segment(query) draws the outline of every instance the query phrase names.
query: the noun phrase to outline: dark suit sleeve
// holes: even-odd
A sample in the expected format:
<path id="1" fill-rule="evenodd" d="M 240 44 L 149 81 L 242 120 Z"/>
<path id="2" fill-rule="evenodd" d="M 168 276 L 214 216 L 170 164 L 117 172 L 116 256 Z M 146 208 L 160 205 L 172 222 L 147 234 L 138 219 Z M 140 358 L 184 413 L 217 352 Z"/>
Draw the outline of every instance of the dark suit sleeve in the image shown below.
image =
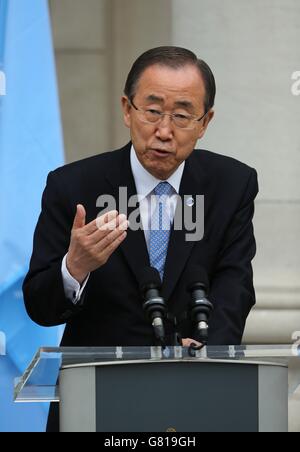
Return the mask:
<path id="1" fill-rule="evenodd" d="M 242 201 L 227 230 L 211 283 L 210 298 L 215 307 L 214 311 L 211 318 L 211 332 L 209 343 L 213 345 L 227 344 L 230 345 L 236 345 L 241 343 L 247 317 L 251 309 L 255 303 L 255 294 L 253 284 L 253 274 L 251 262 L 256 252 L 256 245 L 253 228 L 254 200 L 258 192 L 257 174 L 255 170 L 251 170 L 251 172 Z"/>
<path id="2" fill-rule="evenodd" d="M 30 264 L 30 268 L 23 285 L 23 291 L 26 309 L 29 315 L 33 321 L 43 326 L 52 326 L 63 324 L 81 309 L 65 297 L 61 270 L 62 260 L 68 250 L 70 239 L 71 230 L 75 213 L 74 209 L 68 200 L 67 189 L 63 184 L 63 178 L 54 173 L 50 173 L 47 180 L 47 184 L 42 199 L 42 209 L 35 232 L 34 237 L 33 252 Z"/>

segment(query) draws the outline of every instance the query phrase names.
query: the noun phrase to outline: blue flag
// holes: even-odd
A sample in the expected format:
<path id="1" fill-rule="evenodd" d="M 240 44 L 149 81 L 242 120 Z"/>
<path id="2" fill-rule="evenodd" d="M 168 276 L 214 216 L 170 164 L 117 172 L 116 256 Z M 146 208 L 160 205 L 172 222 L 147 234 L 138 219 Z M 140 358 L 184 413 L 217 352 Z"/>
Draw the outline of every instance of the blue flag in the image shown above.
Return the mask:
<path id="1" fill-rule="evenodd" d="M 61 331 L 57 328 L 42 328 L 32 323 L 25 312 L 21 288 L 24 277 L 27 272 L 31 253 L 33 232 L 39 215 L 41 194 L 49 171 L 63 164 L 63 146 L 60 121 L 52 41 L 47 0 L 0 0 L 0 209 L 1 213 L 0 230 L 0 431 L 44 431 L 48 407 L 42 404 L 30 404 L 22 405 L 13 403 L 13 380 L 22 373 L 39 347 L 44 346 L 57 346 Z"/>

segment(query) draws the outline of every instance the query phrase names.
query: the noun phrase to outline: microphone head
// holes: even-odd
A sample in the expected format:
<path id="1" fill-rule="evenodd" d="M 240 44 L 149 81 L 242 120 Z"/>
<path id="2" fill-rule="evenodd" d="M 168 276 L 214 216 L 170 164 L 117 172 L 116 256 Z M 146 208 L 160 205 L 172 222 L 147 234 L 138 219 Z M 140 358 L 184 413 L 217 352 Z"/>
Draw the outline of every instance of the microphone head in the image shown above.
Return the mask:
<path id="1" fill-rule="evenodd" d="M 188 291 L 192 291 L 196 288 L 198 288 L 194 286 L 202 286 L 202 287 L 205 291 L 209 291 L 209 281 L 207 272 L 204 267 L 195 265 L 194 265 L 189 268 L 187 279 L 188 283 L 187 282 L 187 287 Z"/>
<path id="2" fill-rule="evenodd" d="M 146 290 L 154 289 L 158 289 L 158 291 L 161 287 L 161 279 L 158 270 L 153 267 L 144 267 L 140 272 L 138 276 L 139 285 L 140 291 L 144 294 Z"/>

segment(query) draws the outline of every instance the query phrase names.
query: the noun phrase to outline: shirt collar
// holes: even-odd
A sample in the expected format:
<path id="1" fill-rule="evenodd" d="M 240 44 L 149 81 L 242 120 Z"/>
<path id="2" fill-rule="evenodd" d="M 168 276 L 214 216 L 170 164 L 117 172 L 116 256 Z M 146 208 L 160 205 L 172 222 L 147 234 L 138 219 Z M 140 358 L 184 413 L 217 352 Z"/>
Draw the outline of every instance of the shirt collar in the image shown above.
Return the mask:
<path id="1" fill-rule="evenodd" d="M 133 175 L 135 182 L 138 196 L 140 201 L 149 195 L 161 181 L 150 174 L 142 165 L 138 160 L 134 146 L 132 146 L 130 155 L 131 165 Z M 178 195 L 185 164 L 184 161 L 173 174 L 166 180 L 173 188 Z"/>

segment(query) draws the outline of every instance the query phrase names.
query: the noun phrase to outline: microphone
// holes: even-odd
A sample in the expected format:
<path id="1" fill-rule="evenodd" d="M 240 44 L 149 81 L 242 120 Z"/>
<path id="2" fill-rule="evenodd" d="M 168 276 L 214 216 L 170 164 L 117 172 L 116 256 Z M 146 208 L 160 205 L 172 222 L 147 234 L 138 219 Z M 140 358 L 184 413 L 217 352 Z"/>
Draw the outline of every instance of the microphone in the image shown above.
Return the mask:
<path id="1" fill-rule="evenodd" d="M 164 299 L 160 296 L 161 280 L 159 272 L 155 268 L 151 267 L 146 267 L 140 272 L 139 279 L 139 286 L 144 300 L 143 307 L 147 317 L 150 321 L 153 327 L 155 336 L 156 338 L 163 347 L 165 346 L 165 333 L 163 320 L 166 314 L 166 307 Z"/>
<path id="2" fill-rule="evenodd" d="M 209 289 L 209 284 L 207 272 L 202 266 L 194 266 L 190 268 L 189 277 L 189 281 L 187 288 L 191 295 L 190 310 L 192 322 L 196 324 L 196 335 L 195 339 L 205 345 L 206 345 L 208 340 L 209 320 L 210 315 L 213 309 L 213 305 L 207 298 L 207 293 Z"/>

